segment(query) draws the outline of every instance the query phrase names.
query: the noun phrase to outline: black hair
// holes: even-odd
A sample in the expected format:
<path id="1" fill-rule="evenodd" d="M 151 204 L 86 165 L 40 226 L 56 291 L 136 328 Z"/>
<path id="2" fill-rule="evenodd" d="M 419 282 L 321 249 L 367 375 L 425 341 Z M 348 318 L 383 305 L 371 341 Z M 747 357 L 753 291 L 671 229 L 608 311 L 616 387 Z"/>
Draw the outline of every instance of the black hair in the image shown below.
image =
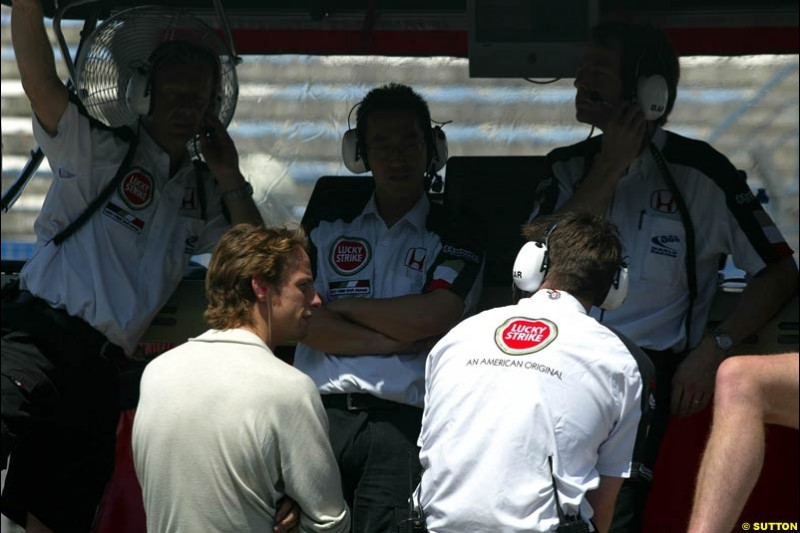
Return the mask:
<path id="1" fill-rule="evenodd" d="M 428 159 L 426 166 L 430 165 L 431 160 L 435 154 L 435 146 L 433 137 L 430 111 L 427 102 L 415 91 L 410 87 L 402 84 L 390 83 L 390 84 L 371 89 L 358 106 L 356 116 L 356 123 L 358 147 L 359 154 L 369 166 L 366 154 L 366 133 L 368 117 L 375 112 L 402 109 L 412 109 L 417 119 L 418 124 L 423 134 L 427 150 Z"/>
<path id="2" fill-rule="evenodd" d="M 601 23 L 592 29 L 592 42 L 605 48 L 619 46 L 621 53 L 621 75 L 623 82 L 623 94 L 626 99 L 631 99 L 635 93 L 638 77 L 643 75 L 647 76 L 658 74 L 664 77 L 667 83 L 669 93 L 666 111 L 658 120 L 659 125 L 665 123 L 674 106 L 680 74 L 680 68 L 677 54 L 663 31 L 655 26 L 614 20 Z"/>

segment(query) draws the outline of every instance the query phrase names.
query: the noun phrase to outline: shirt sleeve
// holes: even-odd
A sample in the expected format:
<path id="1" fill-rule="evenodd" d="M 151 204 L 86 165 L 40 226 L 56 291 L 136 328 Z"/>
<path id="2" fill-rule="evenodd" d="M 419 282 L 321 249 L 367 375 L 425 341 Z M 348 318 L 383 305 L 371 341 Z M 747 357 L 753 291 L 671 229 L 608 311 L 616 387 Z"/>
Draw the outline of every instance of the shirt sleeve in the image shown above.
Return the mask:
<path id="1" fill-rule="evenodd" d="M 725 195 L 725 216 L 726 240 L 735 265 L 752 275 L 756 274 L 767 264 L 776 262 L 794 253 L 776 225 L 747 185 L 744 172 L 736 170 L 729 162 L 726 174 L 716 180 Z"/>
<path id="2" fill-rule="evenodd" d="M 697 171 L 689 173 L 686 185 L 692 187 L 695 193 L 687 201 L 701 197 L 706 201 L 697 205 L 695 212 L 709 217 L 707 232 L 715 231 L 713 242 L 721 244 L 714 251 L 718 253 L 728 253 L 732 255 L 736 266 L 754 275 L 767 264 L 776 262 L 793 254 L 791 249 L 746 182 L 746 174 L 735 167 L 727 157 L 705 142 L 670 134 L 662 151 L 665 158 L 670 164 Z"/>
<path id="3" fill-rule="evenodd" d="M 631 366 L 623 373 L 616 374 L 611 378 L 617 381 L 615 389 L 619 391 L 619 416 L 608 437 L 600 447 L 597 468 L 598 473 L 605 476 L 638 478 L 648 480 L 652 480 L 652 472 L 649 466 L 645 464 L 645 443 L 655 405 L 654 380 L 655 372 L 652 363 L 646 355 L 630 341 L 622 339 L 636 364 Z"/>
<path id="4" fill-rule="evenodd" d="M 95 199 L 107 182 L 116 172 L 128 149 L 128 143 L 86 115 L 71 96 L 67 106 L 59 121 L 56 134 L 51 136 L 34 116 L 32 126 L 34 137 L 46 156 L 53 175 L 53 180 L 35 225 L 38 243 L 42 244 L 50 239 L 84 211 L 87 205 Z"/>
<path id="5" fill-rule="evenodd" d="M 423 291 L 427 293 L 442 289 L 449 290 L 465 300 L 476 285 L 480 281 L 484 256 L 483 246 L 475 236 L 476 232 L 472 232 L 466 224 L 452 223 L 445 230 L 440 233 L 441 247 L 428 272 Z"/>
<path id="6" fill-rule="evenodd" d="M 286 416 L 279 420 L 280 462 L 286 495 L 295 500 L 301 508 L 300 531 L 338 533 L 348 532 L 350 525 L 350 514 L 342 494 L 340 474 L 328 437 L 328 421 L 318 391 L 309 378 L 302 376 L 302 381 L 297 384 L 302 393 L 286 406 Z"/>
<path id="7" fill-rule="evenodd" d="M 529 218 L 529 222 L 538 217 L 550 215 L 563 206 L 572 195 L 574 191 L 574 184 L 582 177 L 574 171 L 574 161 L 556 161 L 550 154 L 547 159 L 546 171 L 539 183 L 534 194 L 534 206 Z"/>

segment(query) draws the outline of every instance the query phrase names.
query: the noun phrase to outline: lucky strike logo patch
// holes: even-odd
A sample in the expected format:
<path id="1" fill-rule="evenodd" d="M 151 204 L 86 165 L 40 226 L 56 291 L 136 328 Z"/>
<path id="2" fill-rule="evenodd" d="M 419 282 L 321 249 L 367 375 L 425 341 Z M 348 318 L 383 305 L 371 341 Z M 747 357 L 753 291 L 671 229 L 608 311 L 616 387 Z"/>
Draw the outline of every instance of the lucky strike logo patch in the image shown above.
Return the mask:
<path id="1" fill-rule="evenodd" d="M 366 240 L 355 237 L 339 237 L 333 244 L 331 248 L 330 259 L 330 264 L 337 273 L 341 275 L 352 275 L 359 272 L 368 264 L 371 259 L 371 248 L 369 244 Z"/>
<path id="2" fill-rule="evenodd" d="M 135 210 L 140 210 L 146 208 L 152 201 L 154 194 L 154 180 L 150 175 L 140 168 L 133 168 L 123 179 L 119 188 L 119 193 L 122 198 L 128 207 Z"/>
<path id="3" fill-rule="evenodd" d="M 548 346 L 558 335 L 557 326 L 551 321 L 544 319 L 532 319 L 521 317 L 513 317 L 506 321 L 496 329 L 495 342 L 502 351 L 510 355 L 524 355 L 537 352 Z"/>

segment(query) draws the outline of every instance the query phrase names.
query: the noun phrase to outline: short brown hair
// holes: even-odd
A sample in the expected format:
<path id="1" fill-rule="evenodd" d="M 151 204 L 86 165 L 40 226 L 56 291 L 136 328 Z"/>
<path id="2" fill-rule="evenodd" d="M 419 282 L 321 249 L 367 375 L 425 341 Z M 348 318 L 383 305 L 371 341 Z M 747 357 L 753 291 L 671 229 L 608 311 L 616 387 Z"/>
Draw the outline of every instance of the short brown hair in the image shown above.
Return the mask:
<path id="1" fill-rule="evenodd" d="M 551 287 L 568 292 L 577 297 L 590 299 L 594 305 L 599 305 L 605 297 L 622 262 L 622 249 L 617 227 L 601 216 L 580 212 L 569 212 L 565 214 L 538 218 L 522 228 L 522 235 L 528 241 L 547 242 L 550 260 L 550 265 L 546 277 Z"/>
<path id="2" fill-rule="evenodd" d="M 674 106 L 677 94 L 677 88 L 680 77 L 680 65 L 678 57 L 667 36 L 662 30 L 652 25 L 610 19 L 595 26 L 592 31 L 592 42 L 604 48 L 619 46 L 621 54 L 621 75 L 623 82 L 623 92 L 626 99 L 630 99 L 636 91 L 637 76 L 658 74 L 665 78 L 668 88 L 668 99 L 665 113 L 656 121 L 661 125 L 665 124 Z"/>
<path id="3" fill-rule="evenodd" d="M 302 229 L 274 228 L 257 227 L 249 224 L 240 224 L 227 231 L 215 247 L 206 277 L 205 292 L 208 305 L 203 317 L 211 328 L 224 330 L 252 324 L 252 305 L 256 300 L 251 281 L 253 276 L 276 287 L 281 286 L 293 251 L 299 248 L 305 250 L 307 246 L 307 239 Z"/>

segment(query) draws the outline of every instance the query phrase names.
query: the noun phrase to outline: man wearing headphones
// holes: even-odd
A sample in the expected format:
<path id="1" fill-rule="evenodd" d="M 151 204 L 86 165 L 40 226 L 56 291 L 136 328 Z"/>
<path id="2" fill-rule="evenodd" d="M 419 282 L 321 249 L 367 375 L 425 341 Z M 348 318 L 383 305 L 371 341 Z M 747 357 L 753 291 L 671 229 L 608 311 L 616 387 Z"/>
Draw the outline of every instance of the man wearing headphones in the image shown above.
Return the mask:
<path id="1" fill-rule="evenodd" d="M 689 415 L 704 408 L 712 396 L 716 369 L 732 348 L 766 322 L 797 289 L 797 270 L 788 245 L 748 187 L 742 174 L 722 155 L 704 142 L 688 139 L 662 129 L 675 101 L 679 72 L 678 60 L 664 33 L 652 27 L 611 21 L 596 27 L 575 81 L 577 120 L 601 129 L 604 134 L 569 147 L 557 149 L 548 155 L 549 170 L 538 187 L 533 217 L 568 210 L 582 210 L 604 215 L 620 228 L 624 252 L 631 266 L 631 293 L 625 305 L 615 312 L 593 311 L 594 316 L 628 336 L 652 357 L 658 376 L 657 410 L 648 442 L 648 459 L 634 480 L 627 482 L 620 493 L 614 531 L 638 531 L 659 446 L 670 414 Z M 737 306 L 713 333 L 705 329 L 711 303 L 716 291 L 720 256 L 730 253 L 738 267 L 747 271 L 752 277 Z"/>
<path id="2" fill-rule="evenodd" d="M 443 139 L 435 140 L 428 106 L 422 97 L 406 85 L 392 84 L 371 90 L 358 107 L 356 132 L 346 134 L 342 150 L 348 168 L 358 169 L 354 163 L 361 160 L 372 173 L 376 189 L 368 200 L 332 206 L 320 220 L 307 228 L 315 285 L 323 300 L 323 307 L 316 311 L 307 338 L 298 346 L 294 365 L 315 380 L 329 417 L 331 442 L 342 474 L 344 494 L 353 511 L 353 531 L 359 533 L 395 532 L 399 521 L 408 514 L 409 484 L 419 479 L 417 440 L 421 422 L 424 391 L 424 364 L 431 340 L 447 332 L 476 301 L 483 252 L 475 243 L 467 225 L 453 222 L 440 205 L 431 204 L 426 194 L 426 175 L 444 165 L 437 160 L 444 157 Z M 347 142 L 354 133 L 358 142 Z"/>
<path id="3" fill-rule="evenodd" d="M 515 287 L 528 294 L 514 305 L 490 310 L 463 321 L 434 346 L 427 360 L 425 408 L 419 441 L 423 470 L 418 499 L 430 533 L 488 532 L 608 531 L 616 496 L 623 479 L 634 472 L 650 417 L 652 364 L 636 345 L 587 314 L 593 305 L 614 309 L 625 299 L 627 279 L 616 228 L 597 214 L 570 213 L 562 216 L 539 219 L 522 230 L 527 242 L 518 254 L 513 271 Z"/>
<path id="4" fill-rule="evenodd" d="M 113 464 L 115 434 L 118 417 L 117 362 L 133 354 L 149 323 L 179 283 L 192 255 L 209 250 L 231 222 L 262 222 L 250 195 L 251 189 L 239 171 L 236 148 L 217 118 L 210 114 L 220 81 L 219 57 L 201 47 L 173 41 L 154 53 L 148 76 L 149 114 L 141 118 L 137 132 L 109 129 L 91 118 L 58 78 L 39 0 L 14 0 L 10 25 L 21 81 L 34 112 L 33 131 L 53 170 L 53 182 L 36 223 L 37 249 L 20 274 L 20 294 L 11 302 L 2 303 L 2 467 L 12 452 L 2 503 L 2 512 L 31 531 L 88 531 Z M 200 136 L 200 147 L 209 168 L 193 166 L 186 145 L 206 125 L 214 132 Z"/>

